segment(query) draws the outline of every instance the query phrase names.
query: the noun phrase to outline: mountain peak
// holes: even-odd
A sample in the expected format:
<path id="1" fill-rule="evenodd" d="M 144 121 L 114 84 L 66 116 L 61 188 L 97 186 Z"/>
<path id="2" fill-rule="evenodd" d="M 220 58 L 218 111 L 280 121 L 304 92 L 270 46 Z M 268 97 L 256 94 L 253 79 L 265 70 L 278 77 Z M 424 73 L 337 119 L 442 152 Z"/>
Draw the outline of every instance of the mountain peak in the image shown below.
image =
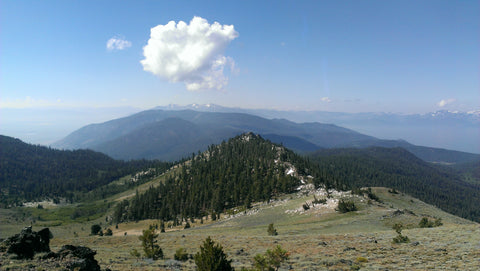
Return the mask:
<path id="1" fill-rule="evenodd" d="M 260 136 L 255 134 L 252 132 L 248 132 L 241 135 L 241 140 L 246 142 L 250 142 L 248 141 L 253 140 L 261 138 Z"/>
<path id="2" fill-rule="evenodd" d="M 187 105 L 170 104 L 166 106 L 158 106 L 153 109 L 158 110 L 191 110 L 200 111 L 211 112 L 215 112 L 218 110 L 222 111 L 237 112 L 233 109 L 230 109 L 222 106 L 211 103 L 203 104 L 192 103 Z"/>

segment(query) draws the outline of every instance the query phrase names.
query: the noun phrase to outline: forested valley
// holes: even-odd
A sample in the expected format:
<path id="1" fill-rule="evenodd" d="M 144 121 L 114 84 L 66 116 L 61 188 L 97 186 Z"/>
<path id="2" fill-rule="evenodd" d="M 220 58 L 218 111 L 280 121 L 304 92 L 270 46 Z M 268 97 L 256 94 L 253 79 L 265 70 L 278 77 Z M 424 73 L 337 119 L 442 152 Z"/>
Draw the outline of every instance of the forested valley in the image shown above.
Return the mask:
<path id="1" fill-rule="evenodd" d="M 18 205 L 25 201 L 40 200 L 47 198 L 57 201 L 61 198 L 66 198 L 68 202 L 78 201 L 85 197 L 87 192 L 94 191 L 98 192 L 96 196 L 100 197 L 117 192 L 114 188 L 109 191 L 102 187 L 121 177 L 151 168 L 156 168 L 160 173 L 168 168 L 173 164 L 156 161 L 139 160 L 126 162 L 113 159 L 104 154 L 88 150 L 58 150 L 42 146 L 28 144 L 10 137 L 0 136 L 0 205 L 4 207 Z"/>

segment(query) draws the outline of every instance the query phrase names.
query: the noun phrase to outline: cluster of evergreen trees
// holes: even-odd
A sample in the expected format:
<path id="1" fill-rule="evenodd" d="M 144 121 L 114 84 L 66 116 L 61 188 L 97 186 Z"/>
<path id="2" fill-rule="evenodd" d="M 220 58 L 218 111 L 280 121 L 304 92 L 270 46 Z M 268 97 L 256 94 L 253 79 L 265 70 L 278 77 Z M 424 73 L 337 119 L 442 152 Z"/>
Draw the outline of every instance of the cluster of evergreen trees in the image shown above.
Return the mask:
<path id="1" fill-rule="evenodd" d="M 227 209 L 237 206 L 249 206 L 251 202 L 262 201 L 267 201 L 281 193 L 291 193 L 299 184 L 299 180 L 292 176 L 285 174 L 288 166 L 294 165 L 300 174 L 311 174 L 312 164 L 288 150 L 263 139 L 259 136 L 250 133 L 238 136 L 217 146 L 210 146 L 207 151 L 198 155 L 192 155 L 192 159 L 182 165 L 181 171 L 156 187 L 152 187 L 141 195 L 137 193 L 135 197 L 129 201 L 126 200 L 116 206 L 114 218 L 117 222 L 146 219 L 176 220 L 177 219 L 200 218 L 206 215 L 223 212 Z"/>

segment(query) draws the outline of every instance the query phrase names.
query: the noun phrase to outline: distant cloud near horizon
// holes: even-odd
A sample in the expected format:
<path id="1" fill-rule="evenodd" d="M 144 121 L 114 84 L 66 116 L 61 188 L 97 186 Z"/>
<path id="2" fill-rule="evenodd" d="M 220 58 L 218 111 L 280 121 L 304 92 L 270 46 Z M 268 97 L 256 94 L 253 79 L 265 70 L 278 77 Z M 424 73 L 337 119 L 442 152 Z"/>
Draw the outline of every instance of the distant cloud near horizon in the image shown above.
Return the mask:
<path id="1" fill-rule="evenodd" d="M 234 62 L 232 58 L 223 55 L 226 48 L 233 39 L 237 38 L 239 34 L 235 30 L 233 25 L 220 25 L 217 21 L 210 25 L 207 20 L 200 17 L 194 17 L 189 24 L 182 21 L 177 22 L 171 21 L 164 25 L 158 25 L 152 28 L 148 43 L 143 49 L 144 59 L 140 61 L 143 66 L 144 70 L 152 73 L 170 82 L 183 82 L 188 90 L 193 91 L 205 89 L 216 89 L 221 90 L 227 85 L 228 79 L 224 74 L 224 70 L 225 66 L 234 69 Z"/>
<path id="2" fill-rule="evenodd" d="M 119 37 L 113 37 L 107 41 L 106 46 L 107 50 L 111 51 L 118 50 L 123 50 L 127 48 L 131 47 L 132 43 L 129 41 Z"/>
<path id="3" fill-rule="evenodd" d="M 330 103 L 331 101 L 332 100 L 328 97 L 323 97 L 320 99 L 323 103 L 324 102 Z"/>
<path id="4" fill-rule="evenodd" d="M 442 107 L 443 107 L 456 101 L 456 99 L 451 98 L 449 99 L 444 99 L 438 102 L 437 105 L 437 106 Z"/>

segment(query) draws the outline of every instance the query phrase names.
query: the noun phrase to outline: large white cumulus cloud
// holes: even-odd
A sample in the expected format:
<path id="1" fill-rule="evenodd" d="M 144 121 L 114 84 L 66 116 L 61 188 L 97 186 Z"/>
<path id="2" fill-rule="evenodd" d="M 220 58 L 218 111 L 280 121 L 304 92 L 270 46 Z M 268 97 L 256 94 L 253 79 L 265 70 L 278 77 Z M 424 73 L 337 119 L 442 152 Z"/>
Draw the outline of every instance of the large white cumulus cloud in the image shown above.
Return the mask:
<path id="1" fill-rule="evenodd" d="M 171 82 L 184 82 L 188 90 L 215 89 L 221 89 L 228 83 L 228 79 L 223 72 L 225 67 L 233 67 L 234 63 L 233 59 L 223 55 L 228 44 L 238 36 L 238 32 L 236 32 L 233 25 L 220 25 L 217 21 L 210 25 L 208 21 L 200 17 L 195 17 L 187 24 L 181 20 L 177 23 L 171 21 L 165 25 L 159 25 L 151 29 L 150 38 L 147 45 L 143 48 L 143 52 L 145 59 L 141 60 L 144 70 L 152 73 Z"/>

